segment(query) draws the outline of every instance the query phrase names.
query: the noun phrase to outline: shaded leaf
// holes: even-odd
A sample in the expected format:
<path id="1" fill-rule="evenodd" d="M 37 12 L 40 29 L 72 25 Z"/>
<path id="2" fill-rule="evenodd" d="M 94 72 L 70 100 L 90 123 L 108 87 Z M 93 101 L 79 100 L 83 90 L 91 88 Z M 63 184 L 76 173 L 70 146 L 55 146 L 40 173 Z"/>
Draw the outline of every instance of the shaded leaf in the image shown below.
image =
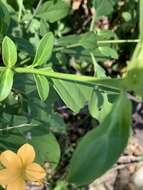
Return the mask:
<path id="1" fill-rule="evenodd" d="M 105 46 L 100 47 L 98 48 L 101 53 L 105 56 L 110 57 L 114 59 L 118 59 L 118 55 L 115 49 Z"/>
<path id="2" fill-rule="evenodd" d="M 58 143 L 54 135 L 55 134 L 50 133 L 48 134 L 43 134 L 42 136 L 38 136 L 34 135 L 36 136 L 33 135 L 32 139 L 28 142 L 31 144 L 35 147 L 37 158 L 37 162 L 41 163 L 45 163 L 43 162 L 47 161 L 52 165 L 50 166 L 56 167 L 60 159 L 60 148 Z"/>
<path id="3" fill-rule="evenodd" d="M 96 48 L 97 48 L 97 41 L 96 34 L 93 32 L 88 32 L 86 33 L 81 35 L 81 37 L 79 41 L 79 44 L 85 48 L 86 49 L 92 50 Z"/>
<path id="4" fill-rule="evenodd" d="M 10 16 L 8 11 L 5 5 L 0 1 L 0 37 L 3 37 L 6 33 L 8 29 L 10 22 Z"/>
<path id="5" fill-rule="evenodd" d="M 74 183 L 78 185 L 83 185 L 87 184 L 91 182 L 105 173 L 117 160 L 120 155 L 124 149 L 128 141 L 130 131 L 131 117 L 131 103 L 124 94 L 121 94 L 116 102 L 113 107 L 111 111 L 104 120 L 99 128 L 94 129 L 87 133 L 80 142 L 72 158 L 70 163 L 69 178 L 69 182 Z"/>

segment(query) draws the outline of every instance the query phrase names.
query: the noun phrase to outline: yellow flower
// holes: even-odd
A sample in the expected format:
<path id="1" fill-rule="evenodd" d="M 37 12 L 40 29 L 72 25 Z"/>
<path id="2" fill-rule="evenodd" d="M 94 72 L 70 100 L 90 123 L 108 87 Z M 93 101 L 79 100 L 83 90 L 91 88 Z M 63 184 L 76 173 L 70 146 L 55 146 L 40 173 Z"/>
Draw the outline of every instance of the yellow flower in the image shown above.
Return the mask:
<path id="1" fill-rule="evenodd" d="M 1 170 L 0 171 L 0 185 L 5 185 L 7 188 L 7 190 L 25 190 L 26 188 L 26 181 L 36 182 L 40 182 L 45 176 L 46 174 L 44 169 L 38 164 L 33 162 L 35 158 L 35 152 L 33 147 L 29 144 L 25 144 L 17 150 L 17 154 L 9 150 L 3 152 L 0 156 L 0 161 L 5 168 Z"/>

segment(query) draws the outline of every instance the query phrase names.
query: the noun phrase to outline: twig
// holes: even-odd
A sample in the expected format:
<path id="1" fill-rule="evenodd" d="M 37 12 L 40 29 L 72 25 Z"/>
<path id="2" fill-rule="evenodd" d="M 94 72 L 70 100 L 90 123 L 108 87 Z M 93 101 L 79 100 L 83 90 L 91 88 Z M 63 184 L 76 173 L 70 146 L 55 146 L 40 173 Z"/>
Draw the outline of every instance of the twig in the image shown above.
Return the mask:
<path id="1" fill-rule="evenodd" d="M 31 124 L 33 123 L 28 124 L 24 123 L 25 124 L 21 124 L 16 126 L 7 127 L 2 129 L 0 129 L 0 131 L 5 131 L 14 129 L 26 127 L 33 126 L 39 126 L 36 124 Z"/>
<path id="2" fill-rule="evenodd" d="M 35 9 L 31 19 L 30 20 L 27 26 L 27 31 L 28 31 L 33 19 L 36 15 L 37 12 L 43 1 L 44 0 L 39 0 L 39 1 L 36 8 Z"/>

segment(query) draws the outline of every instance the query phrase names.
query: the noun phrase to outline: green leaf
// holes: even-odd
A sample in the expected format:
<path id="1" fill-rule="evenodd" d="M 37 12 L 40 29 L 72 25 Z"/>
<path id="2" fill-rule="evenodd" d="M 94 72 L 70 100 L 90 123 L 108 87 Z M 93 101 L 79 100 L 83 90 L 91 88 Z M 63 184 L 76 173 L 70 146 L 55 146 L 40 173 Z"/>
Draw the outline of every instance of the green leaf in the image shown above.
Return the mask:
<path id="1" fill-rule="evenodd" d="M 54 43 L 54 37 L 52 33 L 50 32 L 46 34 L 45 34 L 43 38 L 41 40 L 37 50 L 36 53 L 34 60 L 31 66 L 33 67 L 40 66 L 48 61 L 51 56 Z"/>
<path id="2" fill-rule="evenodd" d="M 118 55 L 115 49 L 111 48 L 112 47 L 103 46 L 98 48 L 102 55 L 103 53 L 103 55 L 114 59 L 118 59 Z"/>
<path id="3" fill-rule="evenodd" d="M 113 10 L 113 5 L 111 0 L 93 0 L 93 6 L 95 7 L 96 11 L 96 19 L 98 19 L 102 16 L 105 16 L 110 14 Z"/>
<path id="4" fill-rule="evenodd" d="M 0 1 L 0 38 L 2 38 L 7 32 L 10 22 L 10 16 L 8 11 L 5 5 Z"/>
<path id="5" fill-rule="evenodd" d="M 75 82 L 67 81 L 56 79 L 52 79 L 54 83 L 54 87 L 57 92 L 66 105 L 73 111 L 77 113 L 79 112 L 82 107 L 83 109 L 83 107 L 85 103 L 88 99 L 90 96 L 92 89 L 87 85 L 83 85 Z"/>
<path id="6" fill-rule="evenodd" d="M 133 56 L 130 62 L 128 62 L 128 68 L 127 66 L 128 71 L 127 75 L 125 79 L 125 84 L 127 89 L 133 91 L 138 95 L 142 97 L 143 97 L 143 87 L 142 89 L 143 83 L 143 74 L 142 76 L 143 70 L 143 61 L 142 63 L 143 57 L 143 43 L 138 43 L 133 54 Z"/>
<path id="7" fill-rule="evenodd" d="M 45 163 L 43 162 L 48 161 L 51 165 L 52 167 L 56 167 L 59 162 L 60 158 L 60 148 L 55 136 L 53 135 L 55 134 L 50 133 L 48 134 L 43 134 L 42 136 L 38 136 L 34 135 L 36 136 L 33 135 L 32 139 L 28 142 L 31 144 L 35 147 L 37 157 L 36 161 L 39 163 Z"/>
<path id="8" fill-rule="evenodd" d="M 89 108 L 90 114 L 91 114 L 93 118 L 95 118 L 101 123 L 109 113 L 111 111 L 112 105 L 108 100 L 107 95 L 108 94 L 101 94 L 100 92 L 96 91 L 96 92 L 94 91 L 91 97 L 91 99 L 89 103 Z"/>
<path id="9" fill-rule="evenodd" d="M 123 19 L 127 22 L 129 22 L 132 18 L 131 13 L 129 12 L 123 12 L 122 15 Z"/>
<path id="10" fill-rule="evenodd" d="M 58 46 L 66 46 L 75 44 L 79 44 L 79 42 L 81 38 L 82 35 L 77 35 L 73 34 L 75 35 L 62 36 L 61 38 L 55 40 L 55 44 Z"/>
<path id="11" fill-rule="evenodd" d="M 14 43 L 10 38 L 6 36 L 3 41 L 2 44 L 2 55 L 3 61 L 6 66 L 11 67 L 16 64 L 17 60 L 17 49 Z"/>
<path id="12" fill-rule="evenodd" d="M 52 0 L 50 1 L 48 1 L 42 4 L 38 10 L 36 16 L 41 18 L 45 20 L 51 22 L 49 23 L 53 23 L 67 16 L 70 10 L 70 6 L 66 3 L 64 1 L 58 0 L 55 2 Z"/>
<path id="13" fill-rule="evenodd" d="M 122 93 L 119 97 L 116 102 L 113 106 L 112 110 L 107 116 L 99 128 L 94 129 L 87 133 L 87 135 L 83 137 L 74 153 L 70 163 L 69 176 L 68 175 L 69 182 L 74 183 L 77 185 L 84 185 L 90 183 L 97 178 L 104 174 L 117 160 L 120 155 L 123 151 L 128 141 L 130 131 L 131 119 L 131 104 L 127 97 Z"/>
<path id="14" fill-rule="evenodd" d="M 48 114 L 47 122 L 49 123 L 49 127 L 50 131 L 55 132 L 53 133 L 65 134 L 66 132 L 66 125 L 64 121 L 58 113 L 55 112 L 51 114 Z"/>
<path id="15" fill-rule="evenodd" d="M 99 110 L 103 102 L 103 97 L 101 93 L 97 90 L 93 89 L 93 91 L 92 91 L 89 103 L 89 111 L 92 116 L 93 117 L 97 119 L 99 118 L 96 118 L 97 114 L 97 113 Z"/>
<path id="16" fill-rule="evenodd" d="M 42 101 L 45 101 L 47 98 L 49 94 L 49 83 L 48 79 L 44 76 L 40 75 L 34 75 L 34 79 L 35 79 L 38 92 L 39 95 Z"/>
<path id="17" fill-rule="evenodd" d="M 104 29 L 102 30 L 97 31 L 97 40 L 107 40 L 117 38 L 116 33 L 111 30 Z"/>
<path id="18" fill-rule="evenodd" d="M 0 77 L 0 102 L 7 98 L 7 97 L 11 91 L 13 83 L 13 75 L 14 75 L 12 70 L 8 68 L 9 69 L 4 70 L 6 71 L 1 72 Z"/>
<path id="19" fill-rule="evenodd" d="M 86 49 L 91 50 L 97 48 L 97 41 L 96 34 L 93 32 L 88 32 L 86 33 L 81 35 L 81 37 L 79 41 L 79 44 L 85 48 Z"/>
<path id="20" fill-rule="evenodd" d="M 48 23 L 43 19 L 41 19 L 40 24 L 40 33 L 42 37 L 48 32 L 50 27 Z"/>

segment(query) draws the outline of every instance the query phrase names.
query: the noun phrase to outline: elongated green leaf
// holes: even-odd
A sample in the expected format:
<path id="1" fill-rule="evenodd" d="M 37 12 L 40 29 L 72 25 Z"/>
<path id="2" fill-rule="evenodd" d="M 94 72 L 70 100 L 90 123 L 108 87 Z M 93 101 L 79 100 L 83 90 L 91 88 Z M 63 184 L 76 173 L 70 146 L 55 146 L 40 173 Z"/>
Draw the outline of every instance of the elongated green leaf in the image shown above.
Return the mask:
<path id="1" fill-rule="evenodd" d="M 13 82 L 13 71 L 11 69 L 7 69 L 1 73 L 0 76 L 0 102 L 7 98 L 7 97 L 9 94 L 12 88 Z"/>
<path id="2" fill-rule="evenodd" d="M 91 130 L 80 142 L 74 154 L 70 163 L 69 177 L 69 181 L 78 185 L 82 185 L 87 184 L 91 182 L 102 175 L 115 163 L 127 144 L 130 130 L 131 118 L 131 103 L 124 94 L 121 94 L 116 102 L 113 107 L 112 110 L 109 114 L 105 119 L 99 128 Z"/>
<path id="3" fill-rule="evenodd" d="M 34 79 L 35 79 L 38 92 L 39 95 L 42 101 L 45 101 L 47 99 L 49 92 L 49 83 L 46 77 L 45 77 L 41 75 L 34 75 Z"/>
<path id="4" fill-rule="evenodd" d="M 52 53 L 52 51 L 54 43 L 54 37 L 52 33 L 50 32 L 46 34 L 45 34 L 43 38 L 41 40 L 37 50 L 36 53 L 34 60 L 32 64 L 33 67 L 40 66 L 48 61 Z"/>
<path id="5" fill-rule="evenodd" d="M 17 60 L 17 49 L 14 43 L 10 38 L 6 36 L 3 41 L 2 44 L 2 55 L 3 61 L 6 66 L 11 67 L 16 64 Z"/>
<path id="6" fill-rule="evenodd" d="M 10 17 L 9 12 L 4 4 L 0 1 L 0 38 L 4 36 L 6 33 L 8 29 L 10 22 Z"/>
<path id="7" fill-rule="evenodd" d="M 58 2 L 54 2 L 53 0 L 49 1 L 48 1 L 41 5 L 37 12 L 36 16 L 41 18 L 52 23 L 53 23 L 67 16 L 70 10 L 70 6 L 66 3 L 64 1 L 58 0 L 56 1 Z"/>

